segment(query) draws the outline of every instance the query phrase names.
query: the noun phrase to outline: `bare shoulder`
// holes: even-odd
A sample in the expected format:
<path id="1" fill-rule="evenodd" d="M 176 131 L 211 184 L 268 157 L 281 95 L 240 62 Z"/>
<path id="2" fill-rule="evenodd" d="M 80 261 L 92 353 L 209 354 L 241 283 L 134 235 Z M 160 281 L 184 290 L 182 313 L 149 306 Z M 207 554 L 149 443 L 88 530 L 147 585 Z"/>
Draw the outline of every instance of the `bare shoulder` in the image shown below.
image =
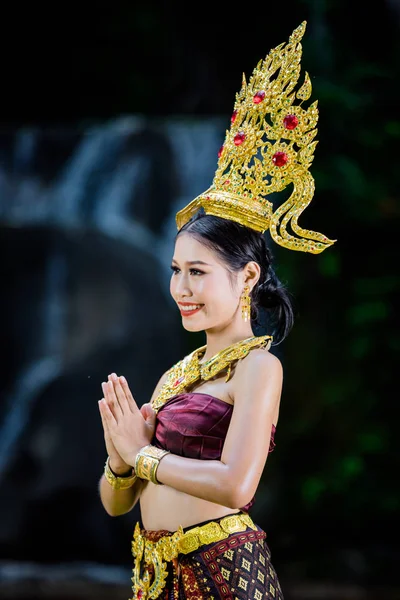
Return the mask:
<path id="1" fill-rule="evenodd" d="M 283 368 L 280 359 L 270 352 L 269 350 L 256 348 L 250 352 L 245 358 L 240 361 L 237 367 L 237 373 L 238 377 L 260 376 L 261 377 L 283 377 Z"/>
<path id="2" fill-rule="evenodd" d="M 264 349 L 254 349 L 244 358 L 237 364 L 235 376 L 232 381 L 233 387 L 233 394 L 235 401 L 239 397 L 249 394 L 253 397 L 268 395 L 271 390 L 274 390 L 274 395 L 280 395 L 280 391 L 283 383 L 283 368 L 280 359 L 269 351 Z"/>

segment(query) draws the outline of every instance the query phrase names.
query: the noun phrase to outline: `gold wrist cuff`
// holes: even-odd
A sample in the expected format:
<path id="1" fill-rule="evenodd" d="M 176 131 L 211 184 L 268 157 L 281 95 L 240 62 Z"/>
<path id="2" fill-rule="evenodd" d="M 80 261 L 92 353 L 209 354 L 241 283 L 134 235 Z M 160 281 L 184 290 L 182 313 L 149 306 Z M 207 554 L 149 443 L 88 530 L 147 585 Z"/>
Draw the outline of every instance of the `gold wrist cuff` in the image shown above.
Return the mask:
<path id="1" fill-rule="evenodd" d="M 135 464 L 135 473 L 139 478 L 148 480 L 157 485 L 163 485 L 157 480 L 156 475 L 161 458 L 170 452 L 166 450 L 160 449 L 150 444 L 140 449 L 136 457 Z"/>
<path id="2" fill-rule="evenodd" d="M 132 487 L 137 479 L 136 473 L 129 476 L 121 477 L 114 474 L 110 467 L 109 462 L 109 457 L 107 457 L 104 470 L 104 474 L 106 479 L 113 489 L 118 490 L 123 490 Z"/>

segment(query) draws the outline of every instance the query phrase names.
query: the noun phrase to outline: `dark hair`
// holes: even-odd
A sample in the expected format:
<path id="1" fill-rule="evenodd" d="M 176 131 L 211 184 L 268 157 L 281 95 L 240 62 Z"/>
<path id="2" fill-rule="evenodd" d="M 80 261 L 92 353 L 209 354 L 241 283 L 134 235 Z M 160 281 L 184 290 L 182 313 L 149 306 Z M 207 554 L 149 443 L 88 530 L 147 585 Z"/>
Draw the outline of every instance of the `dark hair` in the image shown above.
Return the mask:
<path id="1" fill-rule="evenodd" d="M 261 328 L 274 336 L 274 346 L 284 340 L 293 326 L 294 318 L 292 303 L 288 292 L 277 276 L 272 265 L 273 259 L 272 254 L 266 243 L 264 235 L 252 229 L 230 220 L 215 216 L 198 213 L 179 230 L 176 237 L 185 232 L 189 234 L 216 254 L 227 266 L 230 274 L 240 271 L 248 262 L 253 261 L 258 263 L 261 270 L 259 280 L 251 292 L 251 321 L 255 328 Z"/>

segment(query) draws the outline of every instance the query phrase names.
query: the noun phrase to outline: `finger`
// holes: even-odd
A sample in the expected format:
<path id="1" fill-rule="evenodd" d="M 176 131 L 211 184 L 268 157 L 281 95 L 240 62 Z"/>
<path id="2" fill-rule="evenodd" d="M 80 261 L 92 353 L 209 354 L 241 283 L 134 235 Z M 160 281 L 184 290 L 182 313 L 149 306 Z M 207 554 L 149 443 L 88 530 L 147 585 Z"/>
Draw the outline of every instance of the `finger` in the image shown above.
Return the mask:
<path id="1" fill-rule="evenodd" d="M 112 382 L 103 382 L 102 385 L 103 392 L 106 405 L 109 407 L 113 414 L 116 419 L 121 415 L 122 411 L 114 391 L 114 388 Z"/>
<path id="2" fill-rule="evenodd" d="M 155 427 L 156 423 L 156 415 L 157 417 L 155 410 L 150 406 L 147 412 L 146 421 L 147 425 L 152 428 Z"/>
<path id="3" fill-rule="evenodd" d="M 119 379 L 115 373 L 112 373 L 109 377 L 109 381 L 112 381 L 115 393 L 120 406 L 123 413 L 126 413 L 131 410 L 131 408 L 127 398 L 125 392 L 120 383 Z"/>
<path id="4" fill-rule="evenodd" d="M 124 392 L 128 402 L 131 411 L 134 412 L 140 412 L 138 407 L 131 393 L 127 382 L 124 376 L 120 376 L 119 379 L 122 388 Z"/>
<path id="5" fill-rule="evenodd" d="M 155 412 L 150 402 L 142 405 L 140 409 L 141 412 L 146 421 L 155 417 Z"/>
<path id="6" fill-rule="evenodd" d="M 105 433 L 108 432 L 108 426 L 105 415 L 104 414 L 104 410 L 102 410 L 103 403 L 105 402 L 104 398 L 102 398 L 102 399 L 98 401 L 99 410 L 102 423 L 103 427 Z"/>
<path id="7" fill-rule="evenodd" d="M 115 418 L 113 413 L 107 403 L 106 399 L 104 398 L 98 402 L 101 415 L 105 422 L 107 429 L 108 430 L 112 428 L 117 422 Z"/>
<path id="8" fill-rule="evenodd" d="M 145 419 L 147 419 L 149 410 L 149 407 L 150 403 L 146 403 L 141 406 L 140 411 Z"/>

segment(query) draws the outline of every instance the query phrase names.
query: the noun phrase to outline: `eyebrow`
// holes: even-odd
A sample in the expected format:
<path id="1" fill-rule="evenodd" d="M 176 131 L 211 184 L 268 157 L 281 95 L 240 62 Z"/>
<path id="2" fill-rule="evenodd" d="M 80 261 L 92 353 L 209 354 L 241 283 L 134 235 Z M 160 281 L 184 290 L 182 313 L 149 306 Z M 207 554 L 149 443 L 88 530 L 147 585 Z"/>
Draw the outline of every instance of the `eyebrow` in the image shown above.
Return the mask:
<path id="1" fill-rule="evenodd" d="M 196 260 L 192 261 L 186 261 L 186 263 L 184 264 L 190 265 L 199 264 L 208 266 L 212 266 L 210 264 L 200 260 Z M 173 263 L 178 264 L 176 260 L 173 257 L 172 262 Z"/>

